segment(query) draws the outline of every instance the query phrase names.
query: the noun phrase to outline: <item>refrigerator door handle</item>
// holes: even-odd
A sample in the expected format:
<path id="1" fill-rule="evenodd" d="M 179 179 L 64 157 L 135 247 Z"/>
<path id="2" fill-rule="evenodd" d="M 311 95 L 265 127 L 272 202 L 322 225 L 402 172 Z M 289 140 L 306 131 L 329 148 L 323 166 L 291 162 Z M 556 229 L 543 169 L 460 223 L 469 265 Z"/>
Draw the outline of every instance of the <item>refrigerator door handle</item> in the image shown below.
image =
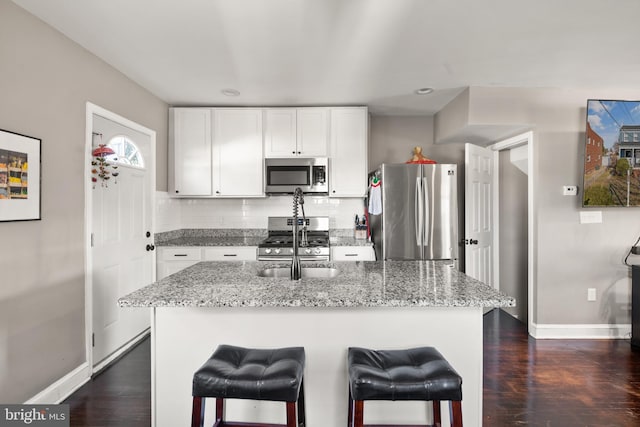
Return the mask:
<path id="1" fill-rule="evenodd" d="M 424 202 L 422 199 L 423 197 L 422 180 L 419 176 L 416 180 L 416 187 L 414 201 L 415 225 L 415 229 L 416 245 L 420 246 L 422 245 L 423 225 L 423 210 Z"/>
<path id="2" fill-rule="evenodd" d="M 428 179 L 423 177 L 423 182 L 424 204 L 423 202 L 424 208 L 424 236 L 423 245 L 428 247 L 430 240 L 430 227 L 431 223 L 430 218 L 430 201 L 429 192 Z"/>

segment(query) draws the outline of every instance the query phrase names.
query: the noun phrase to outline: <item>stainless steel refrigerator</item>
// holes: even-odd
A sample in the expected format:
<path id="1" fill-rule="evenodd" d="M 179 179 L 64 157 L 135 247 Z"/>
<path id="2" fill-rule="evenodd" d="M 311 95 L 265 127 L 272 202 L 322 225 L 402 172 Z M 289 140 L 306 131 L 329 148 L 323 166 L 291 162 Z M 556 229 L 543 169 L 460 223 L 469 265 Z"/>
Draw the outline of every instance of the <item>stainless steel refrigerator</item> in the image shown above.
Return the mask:
<path id="1" fill-rule="evenodd" d="M 370 215 L 371 232 L 377 260 L 419 260 L 423 259 L 444 260 L 458 260 L 458 210 L 457 187 L 457 165 L 451 164 L 384 164 L 375 172 L 381 180 L 382 213 L 378 215 Z"/>

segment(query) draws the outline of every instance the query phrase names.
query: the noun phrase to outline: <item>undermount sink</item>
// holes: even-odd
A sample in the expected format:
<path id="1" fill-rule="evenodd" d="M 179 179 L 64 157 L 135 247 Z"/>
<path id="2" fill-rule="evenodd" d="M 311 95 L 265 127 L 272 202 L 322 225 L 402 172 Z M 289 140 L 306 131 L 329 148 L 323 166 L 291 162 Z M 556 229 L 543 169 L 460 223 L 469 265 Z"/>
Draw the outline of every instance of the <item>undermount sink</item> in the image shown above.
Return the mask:
<path id="1" fill-rule="evenodd" d="M 328 279 L 334 278 L 338 276 L 339 270 L 335 268 L 325 267 L 303 267 L 301 270 L 301 278 Z M 290 267 L 279 267 L 275 268 L 267 268 L 259 271 L 258 276 L 262 277 L 290 279 L 291 273 Z"/>

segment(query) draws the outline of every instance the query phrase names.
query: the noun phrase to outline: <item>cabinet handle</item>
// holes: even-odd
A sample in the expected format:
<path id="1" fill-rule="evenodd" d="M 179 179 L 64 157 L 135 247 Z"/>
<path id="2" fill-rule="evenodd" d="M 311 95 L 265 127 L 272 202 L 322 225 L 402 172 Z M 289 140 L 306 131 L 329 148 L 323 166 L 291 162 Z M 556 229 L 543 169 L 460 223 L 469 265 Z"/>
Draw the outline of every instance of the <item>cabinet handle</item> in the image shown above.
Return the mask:
<path id="1" fill-rule="evenodd" d="M 236 254 L 223 254 L 224 257 L 235 257 L 238 255 Z"/>
<path id="2" fill-rule="evenodd" d="M 174 254 L 174 257 L 185 257 L 188 255 L 186 254 Z"/>
<path id="3" fill-rule="evenodd" d="M 358 254 L 350 253 L 348 253 L 346 254 L 343 255 L 349 257 L 358 256 Z"/>
<path id="4" fill-rule="evenodd" d="M 301 151 L 298 151 L 297 154 L 301 154 Z"/>
<path id="5" fill-rule="evenodd" d="M 214 193 L 219 194 L 220 194 L 220 191 L 217 191 Z"/>
<path id="6" fill-rule="evenodd" d="M 292 150 L 292 154 L 295 154 L 297 152 L 293 151 Z"/>
<path id="7" fill-rule="evenodd" d="M 179 193 L 179 190 L 175 190 L 175 193 Z"/>
<path id="8" fill-rule="evenodd" d="M 155 248 L 156 247 L 152 244 L 147 244 L 146 247 L 146 251 L 153 251 Z"/>
<path id="9" fill-rule="evenodd" d="M 335 193 L 336 191 L 337 190 L 333 190 L 332 193 Z"/>

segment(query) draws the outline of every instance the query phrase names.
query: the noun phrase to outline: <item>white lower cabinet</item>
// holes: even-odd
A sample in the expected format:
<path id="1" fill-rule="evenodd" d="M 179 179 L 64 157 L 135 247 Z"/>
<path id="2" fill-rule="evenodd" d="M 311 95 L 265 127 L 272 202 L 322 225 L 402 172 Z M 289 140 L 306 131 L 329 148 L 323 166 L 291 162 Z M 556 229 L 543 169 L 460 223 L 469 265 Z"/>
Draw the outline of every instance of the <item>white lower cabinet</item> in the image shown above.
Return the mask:
<path id="1" fill-rule="evenodd" d="M 373 246 L 335 246 L 331 248 L 331 261 L 375 261 L 375 254 Z"/>
<path id="2" fill-rule="evenodd" d="M 204 253 L 203 258 L 204 261 L 256 261 L 257 255 L 257 247 L 253 246 L 222 246 L 218 247 L 206 247 L 203 249 Z"/>
<path id="3" fill-rule="evenodd" d="M 158 247 L 156 272 L 158 281 L 170 275 L 193 265 L 201 261 L 201 249 L 198 247 Z"/>
<path id="4" fill-rule="evenodd" d="M 160 280 L 170 275 L 193 265 L 201 261 L 256 261 L 257 246 L 216 246 L 214 247 L 159 247 L 157 255 L 157 280 Z"/>

